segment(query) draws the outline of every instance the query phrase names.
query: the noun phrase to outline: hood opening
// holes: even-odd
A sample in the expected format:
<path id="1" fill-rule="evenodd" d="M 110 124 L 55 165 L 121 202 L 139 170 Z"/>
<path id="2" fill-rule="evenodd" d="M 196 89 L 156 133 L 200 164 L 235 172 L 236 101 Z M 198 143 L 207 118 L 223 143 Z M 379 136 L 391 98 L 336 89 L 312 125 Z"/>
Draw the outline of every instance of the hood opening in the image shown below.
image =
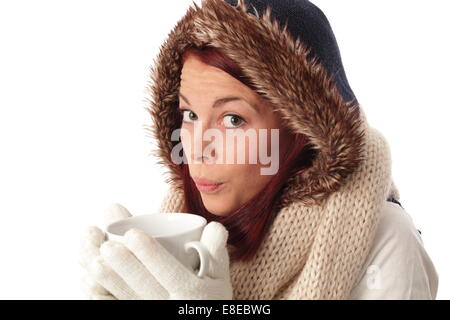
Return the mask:
<path id="1" fill-rule="evenodd" d="M 151 70 L 151 77 L 148 87 L 149 96 L 147 109 L 154 123 L 148 130 L 157 143 L 157 147 L 153 154 L 160 159 L 158 163 L 167 167 L 169 176 L 166 181 L 182 192 L 183 186 L 181 177 L 180 166 L 172 162 L 170 154 L 177 141 L 171 141 L 172 132 L 181 126 L 181 119 L 178 111 L 178 97 L 183 51 L 192 46 L 202 47 L 206 45 L 218 48 L 239 64 L 248 78 L 252 80 L 257 93 L 269 101 L 280 116 L 283 122 L 292 132 L 307 135 L 316 154 L 309 168 L 291 176 L 282 201 L 283 205 L 299 201 L 306 205 L 320 204 L 333 192 L 337 191 L 345 182 L 347 177 L 357 168 L 362 160 L 364 130 L 363 119 L 360 115 L 359 105 L 354 97 L 348 102 L 349 95 L 344 94 L 337 84 L 336 77 L 345 77 L 345 72 L 330 75 L 323 57 L 315 53 L 301 37 L 294 38 L 286 25 L 282 26 L 273 16 L 272 7 L 266 7 L 262 13 L 251 13 L 247 3 L 240 0 L 234 5 L 223 0 L 205 0 L 199 8 L 194 2 L 171 31 L 163 44 Z M 253 7 L 263 1 L 250 1 Z"/>

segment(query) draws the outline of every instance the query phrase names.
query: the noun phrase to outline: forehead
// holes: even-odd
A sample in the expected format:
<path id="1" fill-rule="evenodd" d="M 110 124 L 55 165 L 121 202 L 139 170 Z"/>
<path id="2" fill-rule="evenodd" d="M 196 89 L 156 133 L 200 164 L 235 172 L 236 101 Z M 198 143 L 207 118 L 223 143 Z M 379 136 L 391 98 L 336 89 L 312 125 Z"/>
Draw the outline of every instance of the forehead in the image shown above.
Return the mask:
<path id="1" fill-rule="evenodd" d="M 187 91 L 209 93 L 215 94 L 219 92 L 222 93 L 233 93 L 238 94 L 247 98 L 257 99 L 257 93 L 226 72 L 218 68 L 209 65 L 202 62 L 199 58 L 194 55 L 189 55 L 186 59 L 181 70 L 180 83 L 180 91 L 186 93 Z"/>

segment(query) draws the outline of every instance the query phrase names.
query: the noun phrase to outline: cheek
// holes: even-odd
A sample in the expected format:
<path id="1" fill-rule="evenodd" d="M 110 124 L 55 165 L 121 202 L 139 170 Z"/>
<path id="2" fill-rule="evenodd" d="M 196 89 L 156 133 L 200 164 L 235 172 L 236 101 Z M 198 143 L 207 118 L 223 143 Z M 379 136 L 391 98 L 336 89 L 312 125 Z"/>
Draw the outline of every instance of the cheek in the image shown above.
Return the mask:
<path id="1" fill-rule="evenodd" d="M 260 153 L 265 154 L 265 150 L 270 150 L 270 130 L 262 130 L 267 132 L 261 132 L 261 129 L 252 127 L 253 128 L 244 128 L 243 131 L 237 131 L 227 134 L 225 134 L 222 146 L 219 151 L 219 154 L 223 154 L 223 162 L 229 164 L 258 165 L 260 162 Z M 255 170 L 254 168 L 245 170 Z"/>
<path id="2" fill-rule="evenodd" d="M 246 144 L 245 151 L 246 159 L 257 159 L 257 162 L 246 162 L 256 164 L 260 167 L 269 165 L 270 162 L 275 161 L 275 158 L 279 159 L 281 145 L 280 134 L 280 130 L 275 127 L 260 127 L 262 128 L 253 129 L 255 133 L 256 138 L 252 139 L 246 139 Z"/>
<path id="3" fill-rule="evenodd" d="M 191 127 L 187 127 L 183 125 L 181 128 L 180 134 L 180 138 L 183 151 L 184 155 L 186 156 L 189 163 L 190 163 L 192 158 L 192 154 L 194 151 L 194 140 L 193 131 Z"/>
<path id="4" fill-rule="evenodd" d="M 270 176 L 260 174 L 260 165 L 241 164 L 239 165 L 234 165 L 229 169 L 228 175 L 230 178 L 230 191 L 234 196 L 241 204 L 249 199 L 263 188 L 271 178 Z"/>

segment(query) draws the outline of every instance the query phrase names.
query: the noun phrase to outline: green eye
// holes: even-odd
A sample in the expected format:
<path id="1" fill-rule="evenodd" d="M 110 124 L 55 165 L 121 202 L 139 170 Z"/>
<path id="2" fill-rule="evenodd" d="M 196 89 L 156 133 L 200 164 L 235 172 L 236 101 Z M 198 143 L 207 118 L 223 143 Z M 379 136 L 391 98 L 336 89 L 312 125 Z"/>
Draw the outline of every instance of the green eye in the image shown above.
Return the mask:
<path id="1" fill-rule="evenodd" d="M 185 122 L 193 122 L 194 120 L 198 120 L 195 118 L 197 118 L 195 114 L 191 110 L 185 109 L 181 109 L 180 111 L 182 114 L 184 123 Z"/>
<path id="2" fill-rule="evenodd" d="M 245 120 L 240 117 L 240 116 L 232 114 L 224 116 L 224 123 L 225 127 L 230 128 L 235 128 L 240 127 L 244 122 L 245 124 Z"/>

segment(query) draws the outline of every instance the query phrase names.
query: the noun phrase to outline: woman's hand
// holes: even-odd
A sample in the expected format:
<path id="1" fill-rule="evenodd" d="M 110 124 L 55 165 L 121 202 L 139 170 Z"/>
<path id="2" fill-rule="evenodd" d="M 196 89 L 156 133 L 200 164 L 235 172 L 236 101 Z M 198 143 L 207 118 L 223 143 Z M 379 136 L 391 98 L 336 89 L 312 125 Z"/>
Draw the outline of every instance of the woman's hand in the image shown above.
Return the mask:
<path id="1" fill-rule="evenodd" d="M 90 226 L 83 233 L 81 239 L 79 255 L 79 263 L 87 272 L 82 279 L 82 287 L 84 292 L 88 298 L 96 300 L 108 300 L 117 299 L 112 294 L 96 281 L 92 277 L 89 270 L 94 260 L 100 256 L 100 252 L 99 250 L 101 246 L 106 240 L 106 235 L 101 229 L 95 226 Z M 132 216 L 127 209 L 119 204 L 112 204 L 105 212 L 103 219 L 103 223 L 105 226 L 116 221 Z"/>
<path id="2" fill-rule="evenodd" d="M 217 222 L 210 222 L 205 226 L 200 241 L 204 244 L 210 255 L 209 267 L 204 278 L 199 278 L 193 271 L 185 267 L 156 240 L 139 229 L 131 229 L 124 236 L 124 244 L 110 240 L 104 242 L 95 237 L 90 237 L 93 239 L 92 246 L 98 245 L 98 255 L 92 259 L 87 268 L 91 282 L 99 284 L 91 294 L 94 298 L 143 299 L 232 299 L 232 289 L 229 271 L 229 257 L 226 245 L 228 237 L 228 232 L 223 225 Z M 104 291 L 99 292 L 99 286 Z"/>

